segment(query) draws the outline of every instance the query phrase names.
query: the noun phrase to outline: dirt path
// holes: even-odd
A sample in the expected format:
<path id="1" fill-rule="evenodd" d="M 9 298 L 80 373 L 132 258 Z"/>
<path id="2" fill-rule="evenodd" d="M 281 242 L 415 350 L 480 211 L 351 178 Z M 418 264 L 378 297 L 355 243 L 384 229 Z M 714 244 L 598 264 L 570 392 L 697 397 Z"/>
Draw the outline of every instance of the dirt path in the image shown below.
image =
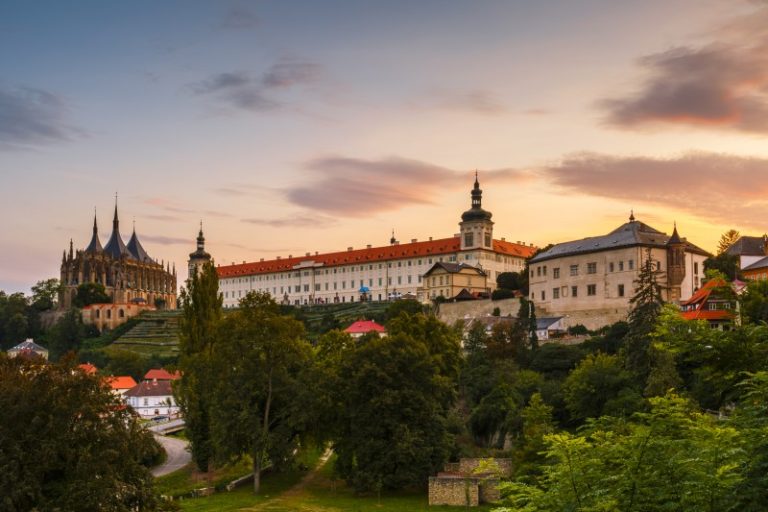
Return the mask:
<path id="1" fill-rule="evenodd" d="M 155 438 L 166 451 L 167 457 L 164 463 L 156 467 L 151 470 L 152 475 L 156 477 L 165 475 L 180 469 L 186 465 L 191 461 L 191 455 L 187 448 L 188 442 L 184 440 L 163 436 L 155 433 Z"/>

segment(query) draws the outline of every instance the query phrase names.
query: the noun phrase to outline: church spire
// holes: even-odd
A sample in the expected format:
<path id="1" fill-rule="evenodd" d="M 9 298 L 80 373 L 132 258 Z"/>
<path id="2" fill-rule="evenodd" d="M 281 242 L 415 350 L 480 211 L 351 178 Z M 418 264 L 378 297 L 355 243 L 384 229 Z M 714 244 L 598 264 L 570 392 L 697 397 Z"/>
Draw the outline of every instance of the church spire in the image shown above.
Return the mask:
<path id="1" fill-rule="evenodd" d="M 102 246 L 99 239 L 98 234 L 97 218 L 96 214 L 96 210 L 94 207 L 94 215 L 92 236 L 91 240 L 86 250 L 87 253 L 96 253 L 102 251 Z"/>
<path id="2" fill-rule="evenodd" d="M 103 250 L 114 258 L 118 259 L 122 257 L 132 257 L 121 237 L 119 230 L 118 205 L 117 198 L 117 192 L 115 195 L 115 206 L 113 222 L 113 230 L 109 240 Z"/>
<path id="3" fill-rule="evenodd" d="M 392 230 L 392 233 L 390 241 L 390 245 L 394 245 L 398 242 L 397 241 L 395 237 L 394 227 Z"/>
<path id="4" fill-rule="evenodd" d="M 115 197 L 115 205 L 113 223 L 113 231 L 118 233 L 119 229 L 118 208 L 118 197 L 116 192 Z"/>

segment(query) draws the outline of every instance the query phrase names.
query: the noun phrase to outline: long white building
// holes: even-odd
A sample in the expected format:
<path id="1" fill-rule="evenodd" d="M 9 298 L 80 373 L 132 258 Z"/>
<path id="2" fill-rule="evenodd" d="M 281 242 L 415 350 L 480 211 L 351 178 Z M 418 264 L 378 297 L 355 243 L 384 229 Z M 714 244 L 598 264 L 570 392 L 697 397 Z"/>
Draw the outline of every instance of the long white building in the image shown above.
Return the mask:
<path id="1" fill-rule="evenodd" d="M 492 213 L 481 208 L 482 193 L 476 176 L 473 190 L 471 208 L 462 214 L 459 233 L 451 237 L 421 241 L 414 239 L 407 243 L 401 243 L 392 238 L 388 246 L 357 249 L 349 246 L 346 251 L 320 254 L 307 252 L 303 255 L 217 267 L 225 307 L 235 307 L 240 299 L 250 291 L 268 292 L 278 302 L 295 305 L 354 302 L 362 300 L 382 301 L 406 295 L 425 300 L 421 277 L 437 262 L 467 263 L 483 269 L 488 276 L 489 292 L 495 288 L 496 278 L 501 272 L 524 272 L 526 259 L 535 252 L 534 246 L 493 238 Z"/>

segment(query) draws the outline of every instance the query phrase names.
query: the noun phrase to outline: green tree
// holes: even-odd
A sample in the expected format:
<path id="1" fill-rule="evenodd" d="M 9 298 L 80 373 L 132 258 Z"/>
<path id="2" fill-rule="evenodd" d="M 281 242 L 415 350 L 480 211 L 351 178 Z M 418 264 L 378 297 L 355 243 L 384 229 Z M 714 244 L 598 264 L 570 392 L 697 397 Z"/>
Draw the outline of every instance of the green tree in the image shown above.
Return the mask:
<path id="1" fill-rule="evenodd" d="M 102 510 L 120 512 L 155 510 L 156 503 L 152 486 L 152 478 L 145 466 L 157 462 L 161 450 L 152 437 L 122 405 L 121 401 L 97 378 L 74 370 L 74 360 L 68 360 L 61 364 L 48 364 L 38 359 L 10 358 L 0 355 L 0 489 L 0 509 L 11 511 L 46 510 Z"/>
<path id="2" fill-rule="evenodd" d="M 533 302 L 528 300 L 524 297 L 521 297 L 519 311 L 518 309 L 517 321 L 521 326 L 528 340 L 529 345 L 532 350 L 538 349 L 537 322 L 535 311 L 535 306 Z"/>
<path id="3" fill-rule="evenodd" d="M 679 391 L 683 384 L 682 380 L 677 372 L 675 354 L 663 345 L 658 344 L 651 348 L 651 369 L 646 384 L 644 395 L 648 397 L 655 396 L 663 396 L 673 390 Z"/>
<path id="4" fill-rule="evenodd" d="M 213 445 L 220 461 L 247 454 L 252 458 L 254 475 L 254 492 L 259 493 L 262 472 L 268 462 L 278 469 L 290 464 L 304 434 L 309 432 L 313 423 L 312 412 L 312 348 L 304 339 L 304 326 L 295 319 L 280 315 L 278 306 L 267 293 L 250 292 L 242 299 L 238 310 L 224 317 L 220 325 L 221 339 L 214 352 L 214 366 L 218 379 L 211 410 L 211 420 Z"/>
<path id="5" fill-rule="evenodd" d="M 91 304 L 102 303 L 111 303 L 112 299 L 107 294 L 104 286 L 100 283 L 83 283 L 78 286 L 75 298 L 74 298 L 73 302 L 75 306 L 81 308 Z"/>
<path id="6" fill-rule="evenodd" d="M 214 373 L 212 359 L 217 333 L 222 317 L 222 307 L 223 299 L 218 286 L 218 276 L 213 262 L 209 262 L 204 265 L 199 273 L 195 272 L 189 281 L 188 289 L 182 289 L 180 299 L 183 314 L 180 324 L 180 348 L 179 368 L 183 376 L 176 382 L 174 391 L 185 420 L 192 456 L 199 470 L 204 472 L 208 471 L 212 453 L 210 428 L 211 416 L 211 392 L 217 379 Z"/>
<path id="7" fill-rule="evenodd" d="M 50 330 L 47 334 L 47 339 L 50 358 L 55 361 L 68 352 L 72 351 L 77 352 L 85 335 L 85 327 L 83 324 L 80 312 L 77 310 L 70 310 L 63 315 Z"/>
<path id="8" fill-rule="evenodd" d="M 48 310 L 54 308 L 58 301 L 58 297 L 62 287 L 60 281 L 55 278 L 50 278 L 50 279 L 39 281 L 31 287 L 32 295 L 31 302 L 34 307 L 41 311 Z"/>
<path id="9" fill-rule="evenodd" d="M 743 393 L 734 415 L 734 424 L 741 434 L 743 441 L 742 446 L 746 454 L 743 474 L 744 478 L 735 494 L 738 504 L 735 508 L 742 512 L 757 512 L 765 509 L 765 505 L 768 501 L 768 372 L 762 371 L 750 374 L 747 379 L 740 384 Z"/>
<path id="10" fill-rule="evenodd" d="M 742 278 L 741 272 L 739 266 L 739 257 L 736 255 L 732 255 L 724 252 L 713 257 L 707 258 L 704 262 L 704 267 L 705 271 L 716 270 L 727 276 L 728 280 L 731 281 Z"/>
<path id="11" fill-rule="evenodd" d="M 516 272 L 503 272 L 498 274 L 496 281 L 497 287 L 501 289 L 512 290 L 520 290 L 520 274 Z"/>
<path id="12" fill-rule="evenodd" d="M 661 286 L 658 281 L 661 274 L 652 258 L 650 250 L 648 250 L 635 283 L 635 293 L 630 300 L 629 325 L 629 331 L 627 336 L 626 349 L 627 366 L 645 381 L 650 368 L 649 351 L 651 334 L 654 330 L 664 303 L 662 296 Z"/>
<path id="13" fill-rule="evenodd" d="M 137 381 L 141 380 L 147 371 L 148 363 L 147 359 L 143 357 L 138 353 L 127 350 L 116 349 L 109 351 L 108 370 L 112 375 L 125 375 L 133 377 Z"/>
<path id="14" fill-rule="evenodd" d="M 740 301 L 742 321 L 746 323 L 751 323 L 768 322 L 768 281 L 764 280 L 756 280 L 748 283 L 747 287 L 741 297 Z"/>
<path id="15" fill-rule="evenodd" d="M 599 353 L 588 356 L 570 373 L 565 381 L 563 390 L 567 407 L 574 419 L 596 418 L 604 414 L 610 414 L 614 413 L 626 416 L 636 411 L 642 404 L 642 399 L 633 387 L 633 381 L 630 374 L 623 368 L 621 361 L 617 356 Z"/>

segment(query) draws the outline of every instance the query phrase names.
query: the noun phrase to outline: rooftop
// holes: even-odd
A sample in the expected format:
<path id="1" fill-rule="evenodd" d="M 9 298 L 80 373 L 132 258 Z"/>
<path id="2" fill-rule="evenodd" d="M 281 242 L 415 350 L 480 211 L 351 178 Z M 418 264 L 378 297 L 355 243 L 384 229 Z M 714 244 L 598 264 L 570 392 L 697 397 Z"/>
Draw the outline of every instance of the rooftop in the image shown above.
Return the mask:
<path id="1" fill-rule="evenodd" d="M 386 331 L 385 327 L 371 320 L 362 320 L 355 322 L 345 329 L 344 332 L 351 334 L 364 334 L 372 331 L 381 333 L 385 333 Z"/>
<path id="2" fill-rule="evenodd" d="M 156 381 L 143 381 L 126 392 L 125 396 L 130 397 L 170 396 L 172 396 L 172 391 L 171 382 L 166 380 L 160 380 Z"/>

